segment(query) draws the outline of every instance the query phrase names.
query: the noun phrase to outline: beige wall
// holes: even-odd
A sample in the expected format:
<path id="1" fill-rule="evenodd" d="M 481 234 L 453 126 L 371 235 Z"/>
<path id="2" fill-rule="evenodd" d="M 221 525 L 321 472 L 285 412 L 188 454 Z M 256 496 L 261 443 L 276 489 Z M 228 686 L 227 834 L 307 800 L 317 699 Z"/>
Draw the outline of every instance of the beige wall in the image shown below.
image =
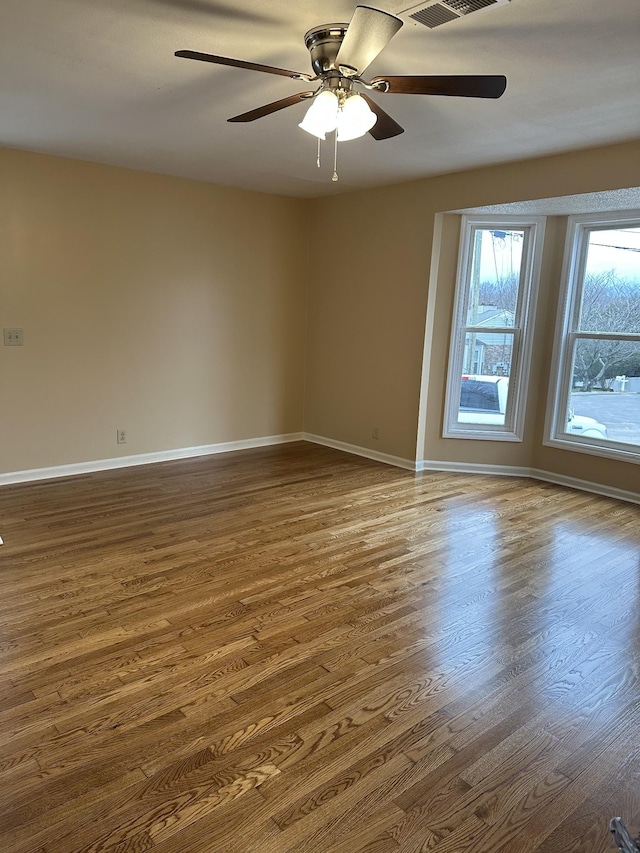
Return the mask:
<path id="1" fill-rule="evenodd" d="M 443 397 L 457 253 L 458 225 L 454 217 L 444 219 L 445 238 L 439 260 L 437 298 L 432 280 L 427 328 L 427 345 L 423 350 L 433 231 L 439 211 L 640 185 L 640 141 L 466 172 L 314 202 L 313 217 L 317 235 L 339 233 L 343 239 L 331 243 L 332 264 L 312 266 L 308 339 L 305 427 L 309 431 L 404 458 L 533 466 L 621 488 L 637 490 L 638 466 L 601 460 L 579 453 L 543 449 L 540 442 L 562 249 L 563 225 L 559 220 L 550 220 L 544 271 L 534 357 L 541 370 L 532 379 L 528 426 L 524 444 L 440 439 Z M 423 433 L 418 433 L 421 367 L 425 353 L 429 379 L 422 394 L 425 417 Z M 381 428 L 379 441 L 370 438 L 373 423 Z"/>
<path id="2" fill-rule="evenodd" d="M 143 173 L 8 150 L 0 151 L 0 324 L 24 328 L 25 346 L 0 349 L 0 384 L 3 408 L 0 473 L 293 432 L 301 430 L 403 458 L 526 465 L 635 490 L 638 467 L 542 447 L 542 426 L 562 245 L 563 220 L 550 220 L 535 345 L 527 430 L 523 444 L 442 440 L 440 434 L 458 235 L 457 216 L 438 217 L 440 211 L 640 185 L 640 141 L 314 200 L 287 199 Z M 439 253 L 432 256 L 434 225 L 444 228 Z M 115 428 L 127 429 L 128 445 L 115 445 Z M 422 360 L 427 364 L 421 404 Z"/>
<path id="3" fill-rule="evenodd" d="M 24 347 L 0 347 L 1 422 L 0 473 L 293 432 L 302 430 L 307 234 L 306 207 L 303 201 L 252 193 L 139 172 L 2 149 L 0 155 L 0 326 L 24 328 Z M 128 444 L 116 445 L 116 428 L 127 429 Z"/>
<path id="4" fill-rule="evenodd" d="M 307 432 L 407 458 L 414 458 L 419 386 L 431 233 L 434 218 L 415 204 L 415 185 L 403 185 L 373 191 L 343 195 L 335 199 L 316 200 L 312 207 L 312 231 L 314 238 L 311 250 L 305 424 Z M 372 439 L 372 427 L 379 427 L 379 440 Z"/>

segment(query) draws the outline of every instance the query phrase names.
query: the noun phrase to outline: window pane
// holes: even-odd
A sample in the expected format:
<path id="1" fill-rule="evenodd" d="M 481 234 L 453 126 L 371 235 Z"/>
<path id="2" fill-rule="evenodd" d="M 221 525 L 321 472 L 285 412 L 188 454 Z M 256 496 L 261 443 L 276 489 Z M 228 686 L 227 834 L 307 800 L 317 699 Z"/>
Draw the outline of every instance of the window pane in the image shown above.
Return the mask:
<path id="1" fill-rule="evenodd" d="M 513 326 L 516 311 L 524 235 L 524 231 L 485 229 L 478 229 L 474 232 L 473 251 L 466 320 L 466 325 L 507 326 Z"/>
<path id="2" fill-rule="evenodd" d="M 510 376 L 514 335 L 510 333 L 484 333 L 480 331 L 466 332 L 462 368 L 463 374 L 490 376 Z"/>
<path id="3" fill-rule="evenodd" d="M 587 438 L 596 437 L 640 446 L 640 341 L 606 341 L 594 339 L 581 339 L 576 342 L 573 363 L 573 380 L 568 407 L 568 421 L 564 431 L 573 435 L 583 435 Z"/>
<path id="4" fill-rule="evenodd" d="M 590 231 L 579 323 L 579 329 L 583 331 L 640 333 L 640 227 Z"/>
<path id="5" fill-rule="evenodd" d="M 500 412 L 499 402 L 498 387 L 497 382 L 492 382 L 467 378 L 463 376 L 462 379 L 460 403 L 460 409 L 464 411 L 496 412 Z"/>
<path id="6" fill-rule="evenodd" d="M 509 377 L 513 347 L 513 333 L 491 333 L 467 332 L 465 338 L 464 365 L 470 365 L 470 370 L 463 366 L 460 398 L 458 410 L 458 423 L 490 425 L 504 425 L 509 385 Z"/>

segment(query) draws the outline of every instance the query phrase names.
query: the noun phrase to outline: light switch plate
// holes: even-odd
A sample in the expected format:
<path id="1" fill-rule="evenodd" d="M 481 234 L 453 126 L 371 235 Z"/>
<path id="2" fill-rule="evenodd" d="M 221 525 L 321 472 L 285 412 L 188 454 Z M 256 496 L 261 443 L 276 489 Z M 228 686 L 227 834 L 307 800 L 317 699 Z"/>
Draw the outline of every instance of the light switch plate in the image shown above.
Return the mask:
<path id="1" fill-rule="evenodd" d="M 23 329 L 19 328 L 3 328 L 3 338 L 5 346 L 23 346 Z"/>

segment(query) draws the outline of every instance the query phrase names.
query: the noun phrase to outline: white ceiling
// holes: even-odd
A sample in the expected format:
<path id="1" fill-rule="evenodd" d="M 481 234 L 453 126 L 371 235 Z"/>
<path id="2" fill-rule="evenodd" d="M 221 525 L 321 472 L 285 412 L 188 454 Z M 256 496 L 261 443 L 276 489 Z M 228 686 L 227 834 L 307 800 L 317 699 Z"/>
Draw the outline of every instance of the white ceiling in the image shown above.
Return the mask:
<path id="1" fill-rule="evenodd" d="M 478 12 L 434 30 L 408 22 L 366 72 L 367 77 L 383 74 L 507 74 L 507 93 L 499 100 L 376 94 L 375 98 L 407 131 L 401 136 L 376 143 L 370 136 L 339 145 L 340 183 L 331 184 L 331 152 L 326 143 L 322 169 L 315 168 L 315 140 L 296 126 L 307 108 L 302 103 L 249 124 L 227 123 L 226 118 L 308 88 L 288 78 L 174 58 L 177 49 L 193 49 L 309 73 L 309 56 L 302 39 L 306 30 L 323 23 L 348 21 L 357 3 L 334 0 L 0 0 L 0 145 L 210 181 L 255 190 L 309 197 L 418 178 L 473 167 L 640 137 L 640 0 L 519 0 Z M 396 14 L 415 4 L 404 0 L 370 0 L 370 4 Z"/>

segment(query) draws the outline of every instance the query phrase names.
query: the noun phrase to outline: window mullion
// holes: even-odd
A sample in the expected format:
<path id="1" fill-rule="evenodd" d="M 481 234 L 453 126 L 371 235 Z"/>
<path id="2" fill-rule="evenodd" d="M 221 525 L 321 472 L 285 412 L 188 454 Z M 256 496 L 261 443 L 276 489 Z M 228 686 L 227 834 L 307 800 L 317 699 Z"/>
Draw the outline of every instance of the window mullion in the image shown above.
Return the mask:
<path id="1" fill-rule="evenodd" d="M 589 339 L 623 341 L 636 341 L 640 342 L 640 334 L 630 333 L 600 332 L 580 331 L 574 331 L 570 333 L 577 339 Z"/>

